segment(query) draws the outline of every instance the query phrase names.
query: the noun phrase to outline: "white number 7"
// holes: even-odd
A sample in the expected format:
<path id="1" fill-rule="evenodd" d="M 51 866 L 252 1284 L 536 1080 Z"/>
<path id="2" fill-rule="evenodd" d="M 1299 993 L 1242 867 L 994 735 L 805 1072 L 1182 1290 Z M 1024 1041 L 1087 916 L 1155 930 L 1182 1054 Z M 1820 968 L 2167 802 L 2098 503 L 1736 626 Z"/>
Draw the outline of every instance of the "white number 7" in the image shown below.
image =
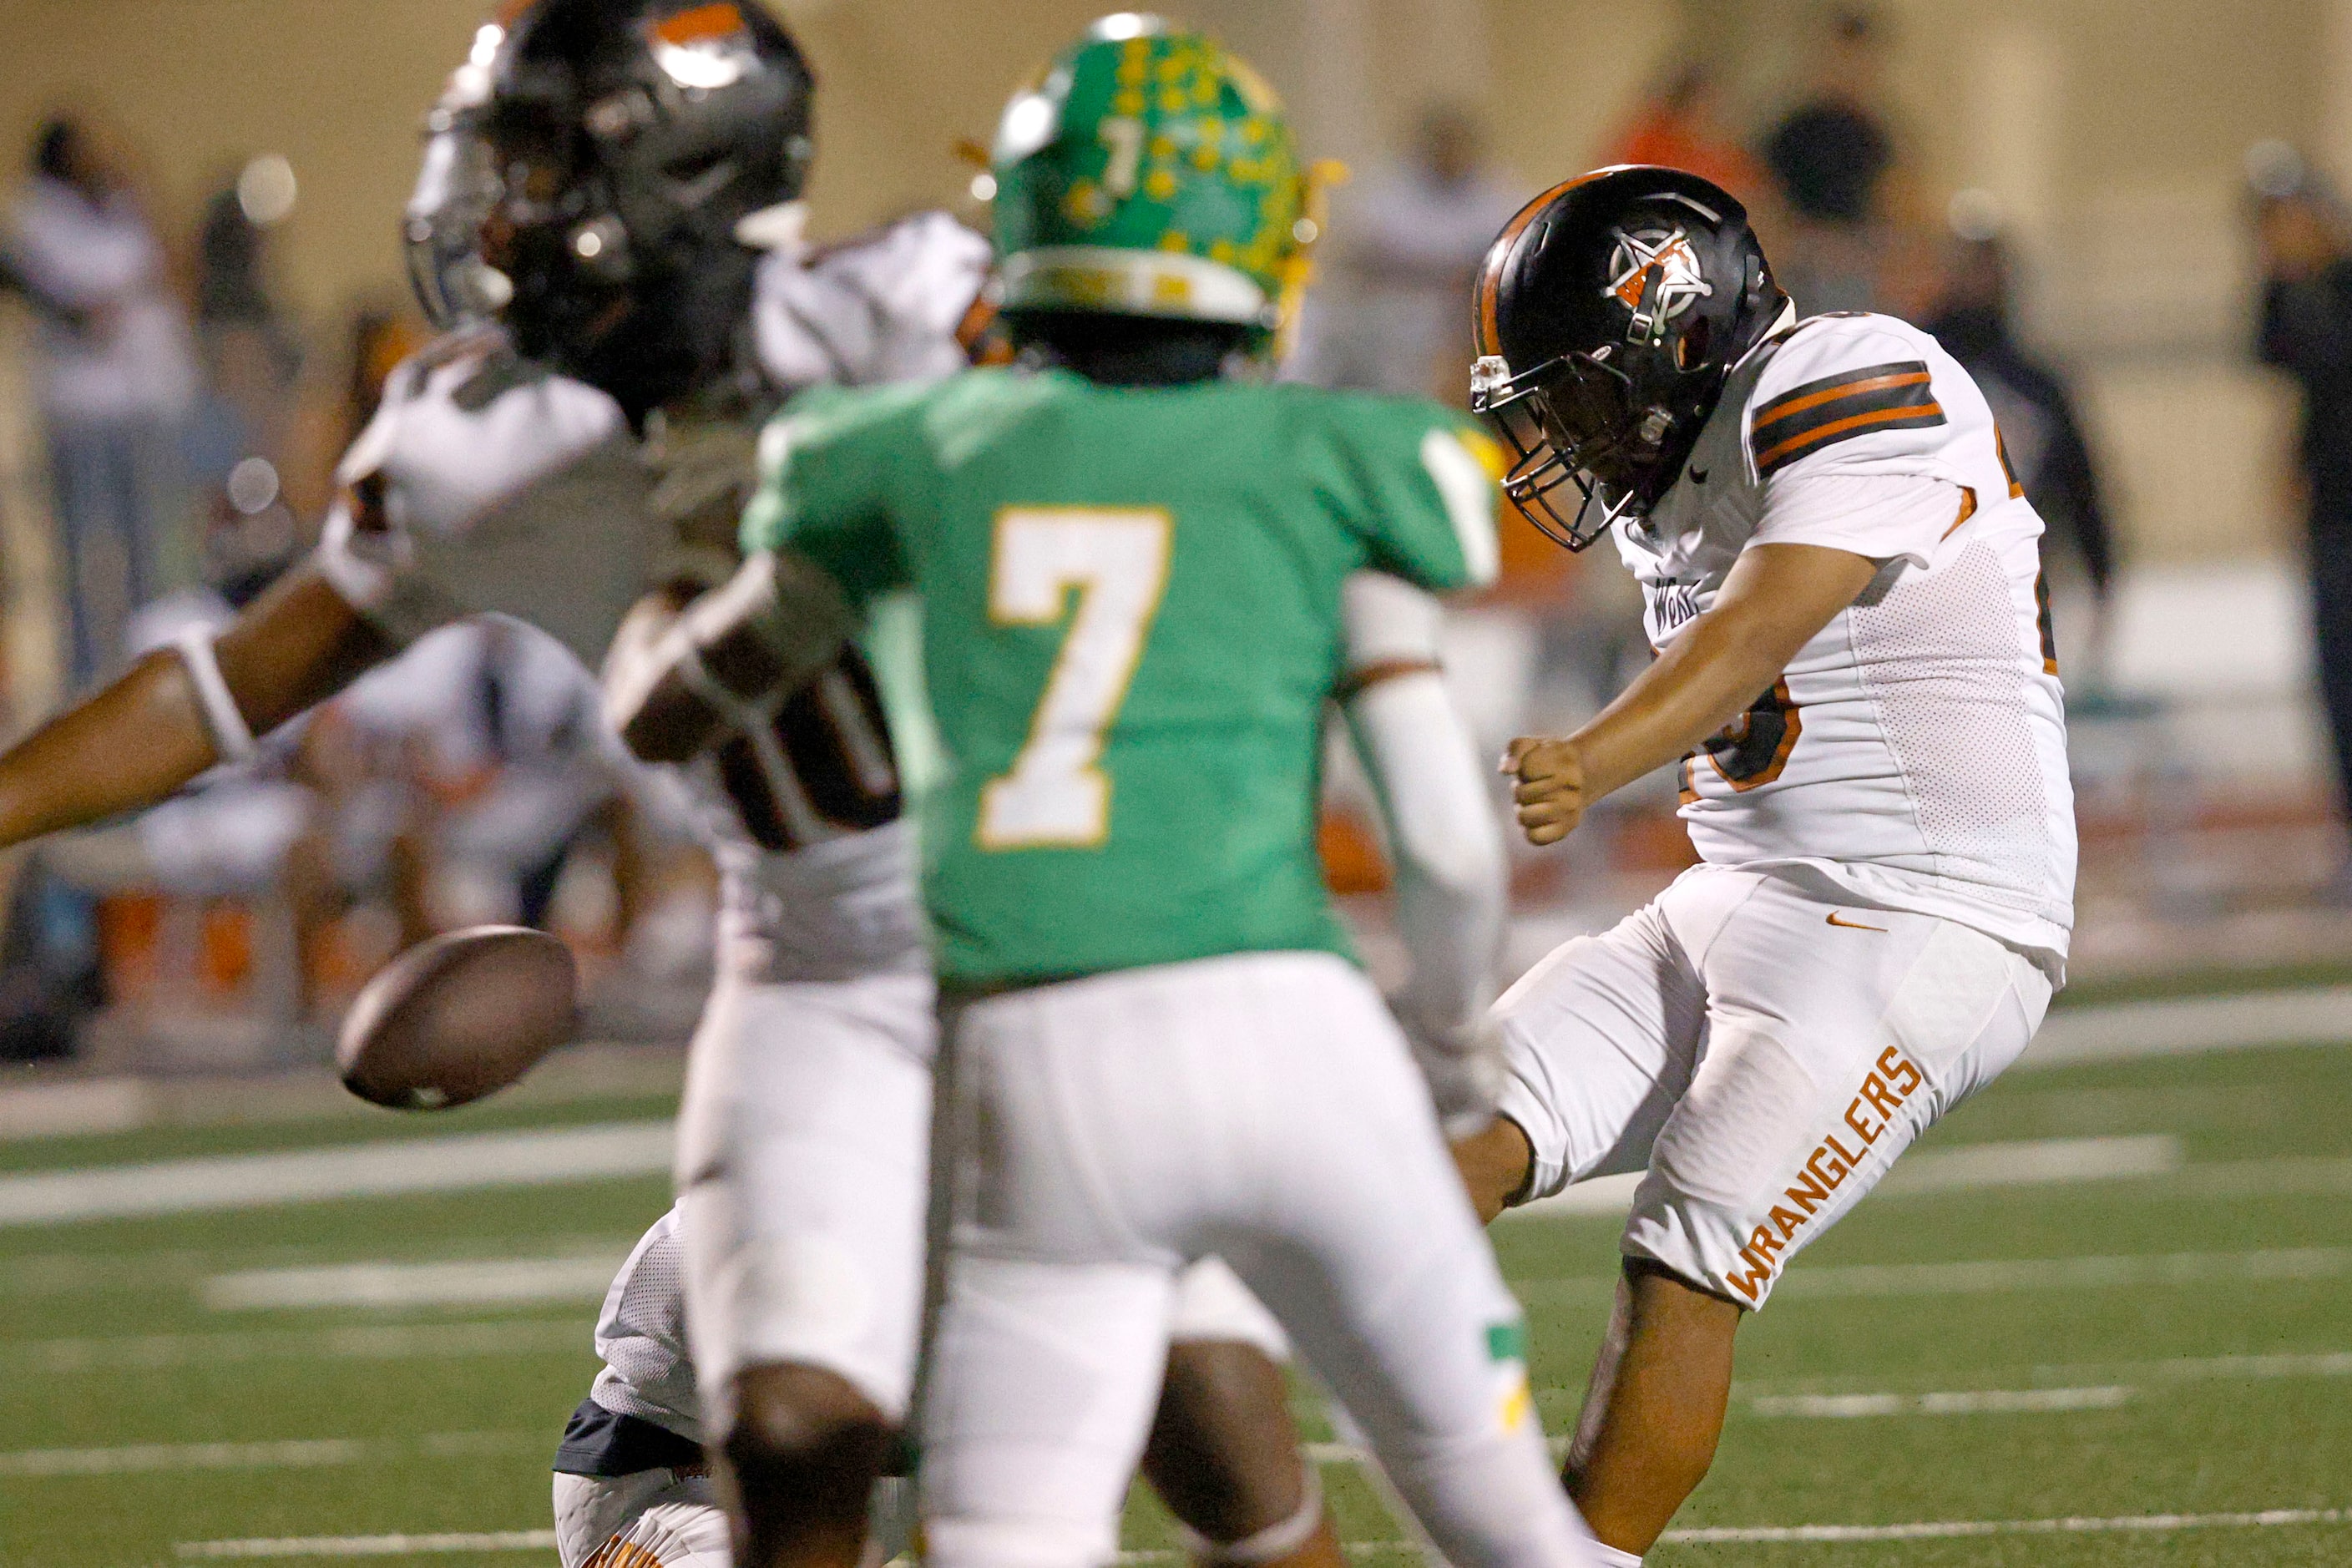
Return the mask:
<path id="1" fill-rule="evenodd" d="M 1114 198 L 1123 199 L 1134 193 L 1143 147 L 1144 127 L 1141 121 L 1131 118 L 1108 118 L 1098 123 L 1098 135 L 1108 153 L 1103 182 L 1104 190 Z"/>
<path id="2" fill-rule="evenodd" d="M 1052 626 L 1069 615 L 1069 628 L 1032 721 L 1030 735 L 1009 772 L 987 782 L 982 792 L 976 837 L 983 849 L 1098 846 L 1108 834 L 1111 785 L 1098 763 L 1106 732 L 1124 700 L 1164 591 L 1172 528 L 1171 516 L 1159 509 L 1008 508 L 995 519 L 990 592 L 991 620 L 998 626 Z M 1077 589 L 1075 613 L 1066 603 L 1071 587 Z"/>

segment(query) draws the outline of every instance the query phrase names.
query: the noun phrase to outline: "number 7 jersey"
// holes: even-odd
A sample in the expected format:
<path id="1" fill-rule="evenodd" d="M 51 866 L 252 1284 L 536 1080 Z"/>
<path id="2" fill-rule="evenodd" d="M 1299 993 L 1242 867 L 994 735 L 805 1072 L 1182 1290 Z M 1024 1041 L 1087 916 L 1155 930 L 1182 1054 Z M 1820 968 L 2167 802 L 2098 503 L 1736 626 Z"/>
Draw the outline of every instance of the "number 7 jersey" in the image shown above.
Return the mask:
<path id="1" fill-rule="evenodd" d="M 1495 572 L 1495 458 L 1485 437 L 1434 404 L 1222 381 L 1167 388 L 1105 387 L 1063 371 L 987 370 L 927 388 L 811 395 L 768 429 L 761 490 L 746 521 L 746 549 L 791 548 L 826 568 L 861 602 L 906 585 L 922 595 L 927 683 L 948 765 L 922 821 L 926 890 L 941 978 L 967 985 L 1065 977 L 1245 951 L 1348 949 L 1322 885 L 1315 839 L 1322 720 L 1342 670 L 1340 583 L 1368 566 L 1441 592 L 1485 583 Z"/>

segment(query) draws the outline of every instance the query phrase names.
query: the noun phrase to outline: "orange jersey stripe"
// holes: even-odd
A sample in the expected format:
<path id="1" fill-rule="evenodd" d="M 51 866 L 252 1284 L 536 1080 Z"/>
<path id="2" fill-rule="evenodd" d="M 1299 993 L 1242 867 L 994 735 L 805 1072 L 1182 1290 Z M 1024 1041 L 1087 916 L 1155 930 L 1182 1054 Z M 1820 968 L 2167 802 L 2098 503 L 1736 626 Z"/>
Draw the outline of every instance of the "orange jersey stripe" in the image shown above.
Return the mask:
<path id="1" fill-rule="evenodd" d="M 1873 377 L 1844 384 L 1791 400 L 1785 400 L 1768 405 L 1759 412 L 1755 426 L 1757 431 L 1791 416 L 1832 401 L 1891 388 L 1928 383 L 1931 378 L 1928 373 L 1922 371 Z"/>
<path id="2" fill-rule="evenodd" d="M 1930 403 L 1869 412 L 1831 423 L 1792 437 L 1758 457 L 1757 462 L 1759 468 L 1792 452 L 1820 443 L 1827 438 L 1865 426 L 1896 420 L 1934 418 L 1939 420 L 1944 416 L 1939 405 Z"/>

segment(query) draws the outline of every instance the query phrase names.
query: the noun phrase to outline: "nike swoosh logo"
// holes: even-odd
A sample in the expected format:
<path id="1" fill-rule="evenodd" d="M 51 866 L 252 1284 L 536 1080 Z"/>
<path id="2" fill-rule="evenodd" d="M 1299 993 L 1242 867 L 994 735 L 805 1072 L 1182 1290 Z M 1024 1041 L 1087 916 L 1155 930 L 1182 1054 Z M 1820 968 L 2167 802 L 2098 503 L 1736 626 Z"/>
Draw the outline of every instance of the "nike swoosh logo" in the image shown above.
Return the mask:
<path id="1" fill-rule="evenodd" d="M 1827 916 L 1827 923 L 1832 926 L 1846 929 L 1874 931 L 1885 933 L 1887 929 L 1843 920 L 1838 912 L 1832 911 Z"/>

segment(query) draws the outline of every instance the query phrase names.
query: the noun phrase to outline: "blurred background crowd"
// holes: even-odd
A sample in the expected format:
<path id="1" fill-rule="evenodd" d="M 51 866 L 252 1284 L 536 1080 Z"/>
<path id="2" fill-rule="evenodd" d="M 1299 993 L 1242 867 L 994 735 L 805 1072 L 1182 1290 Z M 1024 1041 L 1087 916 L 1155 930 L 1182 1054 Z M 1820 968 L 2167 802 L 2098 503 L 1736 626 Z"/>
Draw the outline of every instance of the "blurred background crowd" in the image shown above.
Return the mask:
<path id="1" fill-rule="evenodd" d="M 1528 195 L 1593 163 L 1647 161 L 1695 169 L 1742 197 L 1801 310 L 1889 311 L 1930 329 L 1985 386 L 2019 477 L 2045 520 L 2086 847 L 2076 980 L 2086 986 L 2189 967 L 2352 970 L 2352 882 L 2342 816 L 2352 761 L 2352 223 L 2330 172 L 2352 167 L 2352 0 L 2284 0 L 2222 9 L 2197 0 L 1206 0 L 1185 13 L 1260 63 L 1291 101 L 1310 152 L 1347 163 L 1290 376 L 1464 401 L 1468 281 L 1491 236 Z M 195 620 L 222 621 L 317 541 L 340 455 L 421 331 L 401 289 L 396 227 L 423 112 L 477 20 L 478 0 L 16 0 L 0 79 L 0 156 L 18 159 L 0 217 L 0 702 L 11 734 Z M 453 628 L 164 809 L 13 859 L 0 875 L 0 1058 L 75 1054 L 116 1065 L 235 1068 L 321 1056 L 338 1008 L 384 957 L 435 929 L 499 918 L 558 929 L 589 959 L 604 1029 L 662 1035 L 691 1015 L 706 955 L 710 879 L 677 802 L 601 740 L 586 679 L 536 633 L 500 624 Z M 981 138 L 1008 88 L 1098 6 L 1062 0 L 991 0 L 983 28 L 954 0 L 784 0 L 823 83 L 812 227 L 824 237 L 925 205 L 986 222 L 957 142 Z M 1606 701 L 1647 656 L 1632 585 L 1604 551 L 1573 558 L 1507 519 L 1503 584 L 1452 624 L 1448 670 L 1485 743 L 1575 722 Z M 1689 858 L 1664 780 L 1628 794 L 1564 852 L 1524 858 L 1514 949 L 1522 960 L 1638 902 Z M 1343 892 L 1377 892 L 1383 876 L 1370 816 L 1336 768 L 1327 858 Z"/>

